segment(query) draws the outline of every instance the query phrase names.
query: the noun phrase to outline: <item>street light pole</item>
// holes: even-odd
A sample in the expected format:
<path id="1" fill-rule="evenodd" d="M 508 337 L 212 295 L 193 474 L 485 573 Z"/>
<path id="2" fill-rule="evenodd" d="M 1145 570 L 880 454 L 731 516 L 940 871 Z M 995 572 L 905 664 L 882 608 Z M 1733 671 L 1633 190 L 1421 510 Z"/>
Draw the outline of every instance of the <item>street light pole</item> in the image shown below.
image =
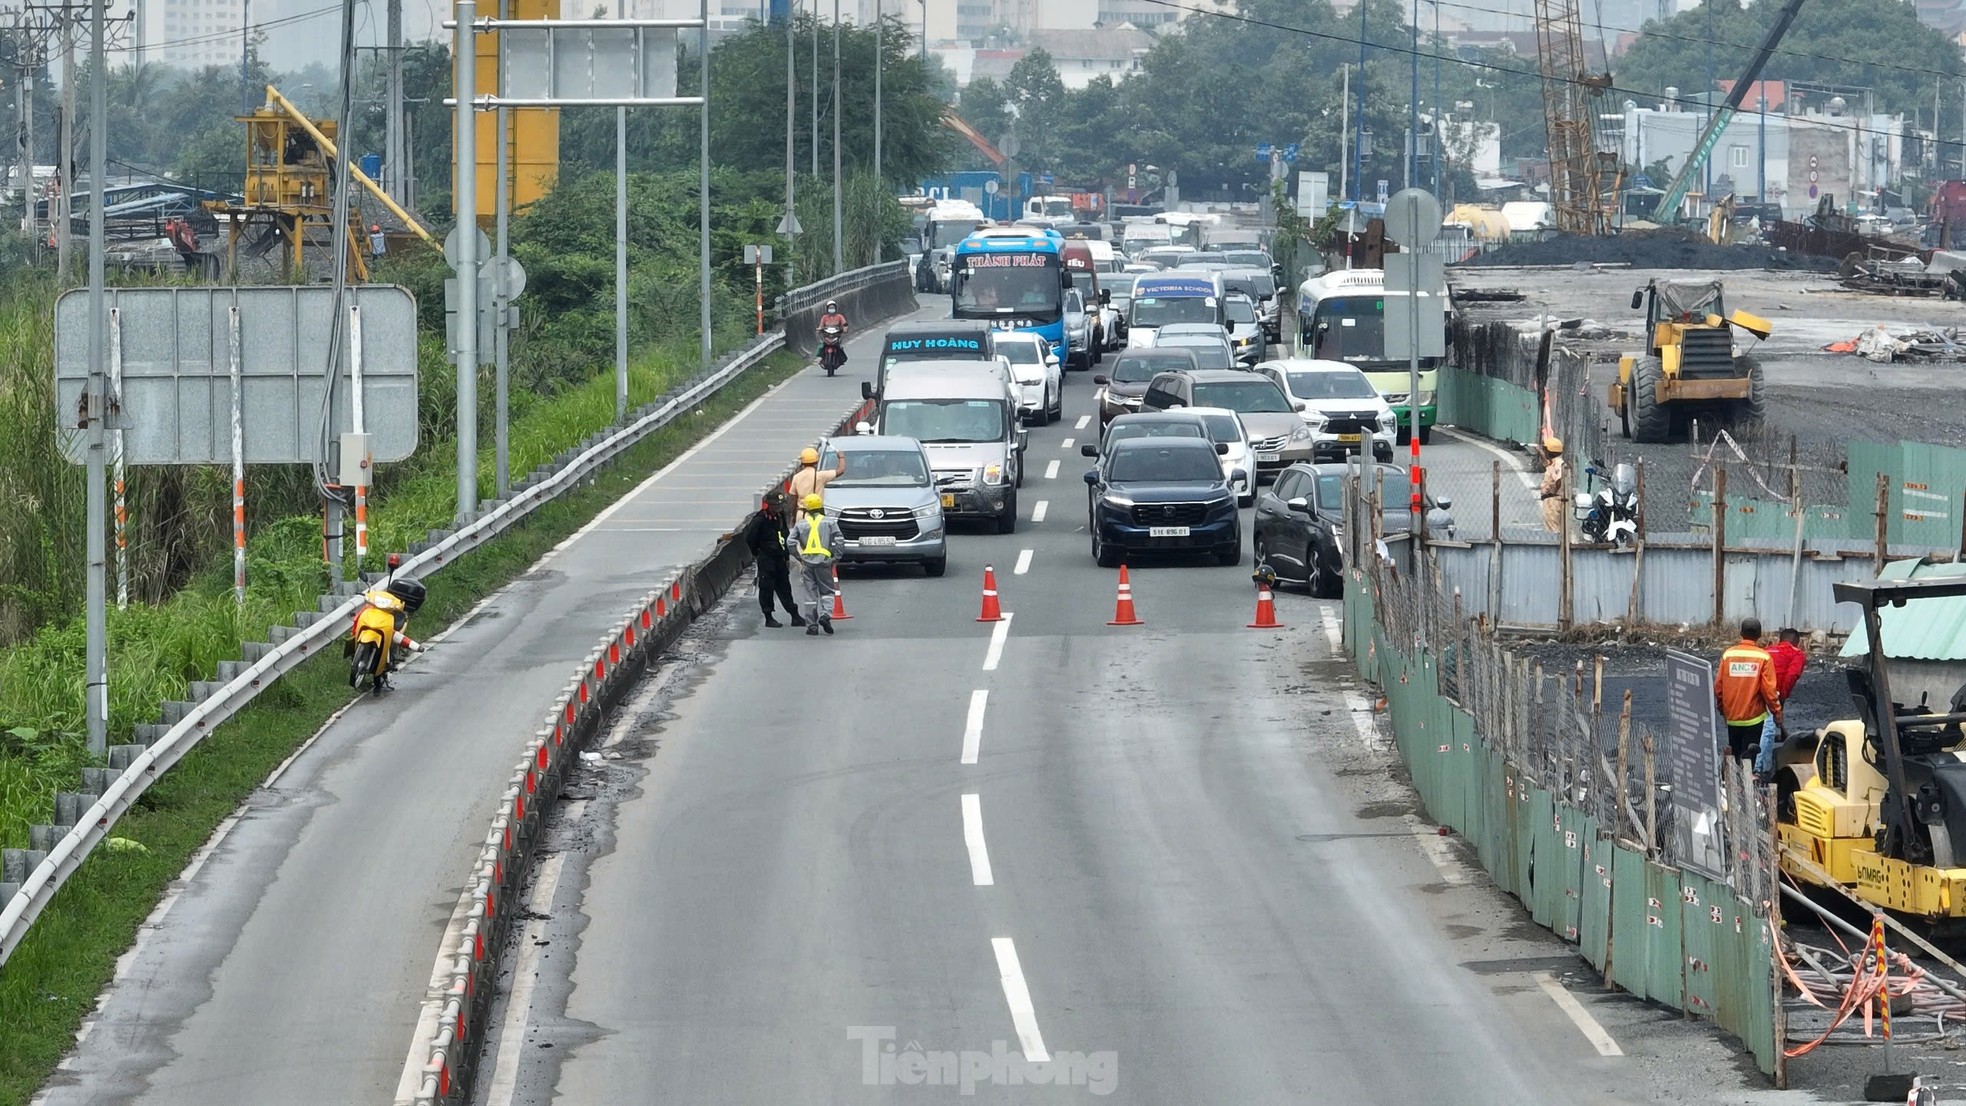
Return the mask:
<path id="1" fill-rule="evenodd" d="M 816 178 L 820 172 L 819 149 L 819 56 L 818 27 L 820 20 L 819 0 L 812 0 L 813 25 L 814 29 L 811 51 L 811 146 L 810 154 L 811 174 Z"/>
<path id="2" fill-rule="evenodd" d="M 700 107 L 699 182 L 699 230 L 700 354 L 701 368 L 707 372 L 712 362 L 713 328 L 710 256 L 711 240 L 710 199 L 710 45 L 708 35 L 708 0 L 700 0 L 700 10 L 703 23 L 700 42 L 699 94 L 703 102 Z"/>
<path id="3" fill-rule="evenodd" d="M 475 520 L 477 509 L 477 414 L 476 381 L 479 362 L 478 337 L 478 274 L 475 103 L 475 32 L 476 0 L 458 0 L 455 10 L 455 35 L 453 50 L 456 111 L 454 122 L 456 178 L 456 287 L 458 347 L 456 353 L 457 522 L 460 527 Z"/>
<path id="4" fill-rule="evenodd" d="M 501 106 L 496 109 L 495 198 L 495 260 L 493 264 L 494 327 L 494 389 L 495 485 L 497 498 L 503 499 L 509 492 L 509 330 L 505 322 L 510 300 L 506 272 L 509 261 L 509 224 L 511 193 L 511 172 L 509 162 L 511 109 Z M 501 33 L 498 46 L 498 69 L 499 91 L 503 92 L 503 57 L 505 38 Z M 499 0 L 500 19 L 510 17 L 510 0 Z"/>
<path id="5" fill-rule="evenodd" d="M 625 422 L 628 408 L 628 301 L 626 108 L 617 107 L 616 136 L 617 142 L 615 188 L 616 219 L 615 268 L 615 303 L 616 419 L 617 423 Z M 616 0 L 617 18 L 625 18 L 625 0 Z"/>
<path id="6" fill-rule="evenodd" d="M 90 328 L 89 335 L 89 389 L 91 405 L 86 462 L 86 521 L 85 708 L 88 747 L 92 757 L 104 757 L 107 748 L 108 688 L 106 652 L 107 550 L 105 481 L 108 397 L 106 393 L 105 210 L 106 137 L 106 0 L 93 0 L 91 7 L 91 115 L 89 159 L 91 200 L 88 247 Z M 71 66 L 64 74 L 64 83 L 72 88 L 76 73 Z M 63 148 L 60 159 L 65 165 L 70 159 L 70 149 Z"/>
<path id="7" fill-rule="evenodd" d="M 875 181 L 877 185 L 883 180 L 883 98 L 882 94 L 884 61 L 884 14 L 880 6 L 883 0 L 876 0 L 876 8 L 874 86 L 874 100 L 875 104 L 873 160 Z M 882 260 L 882 244 L 877 235 L 874 245 L 872 261 L 877 264 Z"/>
<path id="8" fill-rule="evenodd" d="M 833 122 L 833 270 L 836 275 L 845 271 L 843 260 L 843 222 L 841 123 L 841 44 L 840 0 L 834 0 L 832 108 Z"/>

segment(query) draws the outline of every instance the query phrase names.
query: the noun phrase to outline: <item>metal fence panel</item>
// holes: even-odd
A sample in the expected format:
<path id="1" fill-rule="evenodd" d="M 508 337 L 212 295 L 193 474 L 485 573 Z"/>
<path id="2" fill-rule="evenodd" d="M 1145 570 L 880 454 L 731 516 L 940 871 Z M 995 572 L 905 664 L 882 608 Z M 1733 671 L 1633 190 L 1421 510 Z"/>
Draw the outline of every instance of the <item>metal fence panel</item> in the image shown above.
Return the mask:
<path id="1" fill-rule="evenodd" d="M 1611 888 L 1612 944 L 1610 963 L 1611 981 L 1617 986 L 1642 998 L 1653 997 L 1649 990 L 1651 971 L 1649 962 L 1653 946 L 1650 937 L 1656 915 L 1647 905 L 1646 862 L 1639 853 L 1615 845 L 1612 856 L 1613 884 Z"/>
<path id="2" fill-rule="evenodd" d="M 1687 871 L 1681 878 L 1681 899 L 1677 912 L 1681 921 L 1681 974 L 1685 1008 L 1691 1013 L 1714 1018 L 1717 1008 L 1715 967 L 1720 926 L 1725 918 L 1725 907 L 1731 904 L 1731 896 L 1709 879 Z"/>
<path id="3" fill-rule="evenodd" d="M 1958 549 L 1962 547 L 1961 498 L 1966 491 L 1966 451 L 1927 443 L 1906 441 L 1900 444 L 1901 468 L 1891 487 L 1890 540 L 1934 549 Z"/>
<path id="4" fill-rule="evenodd" d="M 1613 840 L 1599 832 L 1593 819 L 1586 819 L 1591 831 L 1582 839 L 1585 852 L 1581 866 L 1580 918 L 1577 937 L 1580 954 L 1602 973 L 1606 970 L 1612 948 L 1612 895 L 1613 863 L 1617 848 Z"/>
<path id="5" fill-rule="evenodd" d="M 1685 992 L 1681 961 L 1683 953 L 1680 897 L 1681 885 L 1678 871 L 1648 861 L 1643 867 L 1647 914 L 1646 918 L 1645 939 L 1648 946 L 1646 995 L 1656 1001 L 1683 1009 Z"/>
<path id="6" fill-rule="evenodd" d="M 1527 873 L 1529 894 L 1525 898 L 1534 920 L 1543 927 L 1554 930 L 1562 922 L 1565 881 L 1562 873 L 1565 857 L 1555 806 L 1549 791 L 1533 788 L 1526 806 L 1532 852 Z"/>
<path id="7" fill-rule="evenodd" d="M 1557 544 L 1505 544 L 1502 549 L 1501 570 L 1501 602 L 1497 620 L 1504 625 L 1555 625 L 1559 611 L 1559 589 L 1552 584 L 1560 578 L 1560 551 Z"/>
<path id="8" fill-rule="evenodd" d="M 1533 873 L 1535 834 L 1540 820 L 1536 815 L 1532 778 L 1510 765 L 1509 841 L 1508 858 L 1511 865 L 1510 878 L 1511 892 L 1526 903 L 1530 902 L 1534 890 Z"/>
<path id="9" fill-rule="evenodd" d="M 1573 805 L 1561 804 L 1556 809 L 1559 824 L 1558 835 L 1562 851 L 1559 855 L 1562 884 L 1560 916 L 1552 927 L 1559 935 L 1572 942 L 1581 941 L 1581 914 L 1583 890 L 1587 871 L 1586 858 L 1590 844 L 1595 836 L 1595 820 Z"/>

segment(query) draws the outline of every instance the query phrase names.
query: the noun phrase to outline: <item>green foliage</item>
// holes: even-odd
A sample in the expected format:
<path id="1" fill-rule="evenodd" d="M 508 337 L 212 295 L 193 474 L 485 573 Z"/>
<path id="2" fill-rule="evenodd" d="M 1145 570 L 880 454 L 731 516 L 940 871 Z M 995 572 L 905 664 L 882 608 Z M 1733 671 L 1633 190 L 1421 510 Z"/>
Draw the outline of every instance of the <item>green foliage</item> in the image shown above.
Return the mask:
<path id="1" fill-rule="evenodd" d="M 1964 71 L 1959 50 L 1942 33 L 1924 25 L 1911 4 L 1878 4 L 1869 0 L 1810 0 L 1803 7 L 1761 76 L 1770 81 L 1800 81 L 1871 88 L 1879 111 L 1915 116 L 1922 108 L 1929 113 L 1937 74 L 1946 74 L 1951 89 Z M 1711 0 L 1663 21 L 1651 21 L 1621 61 L 1618 84 L 1656 94 L 1675 86 L 1687 97 L 1709 88 L 1706 42 L 1712 41 L 1712 73 L 1717 79 L 1730 80 L 1741 74 L 1783 6 L 1783 0 L 1760 0 L 1744 7 L 1738 0 Z M 1957 107 L 1948 107 L 1949 125 L 1941 133 L 1959 133 Z M 1822 107 L 1822 97 L 1804 106 Z"/>

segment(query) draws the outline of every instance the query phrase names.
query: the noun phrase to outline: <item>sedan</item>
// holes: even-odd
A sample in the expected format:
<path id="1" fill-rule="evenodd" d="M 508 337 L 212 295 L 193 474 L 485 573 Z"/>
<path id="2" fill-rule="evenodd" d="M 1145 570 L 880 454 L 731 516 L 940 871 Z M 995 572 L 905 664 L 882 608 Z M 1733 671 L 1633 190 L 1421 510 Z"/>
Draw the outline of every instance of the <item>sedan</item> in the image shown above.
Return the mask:
<path id="1" fill-rule="evenodd" d="M 1019 414 L 1027 423 L 1048 424 L 1062 416 L 1063 375 L 1056 356 L 1042 337 L 1028 332 L 999 332 L 992 337 L 992 346 L 997 356 L 1008 361 L 1019 400 Z"/>
<path id="2" fill-rule="evenodd" d="M 1180 348 L 1192 351 L 1200 369 L 1232 369 L 1244 367 L 1237 357 L 1231 340 L 1223 328 L 1213 324 L 1172 324 L 1159 328 L 1153 335 L 1153 348 Z"/>
<path id="3" fill-rule="evenodd" d="M 1228 333 L 1237 362 L 1246 367 L 1253 366 L 1263 359 L 1266 352 L 1266 333 L 1263 328 L 1255 301 L 1240 292 L 1231 292 L 1225 296 L 1224 311 L 1228 324 Z"/>
<path id="4" fill-rule="evenodd" d="M 1381 533 L 1406 533 L 1411 529 L 1410 486 L 1405 470 L 1392 465 L 1292 464 L 1257 498 L 1253 540 L 1257 564 L 1270 566 L 1279 580 L 1304 584 L 1313 596 L 1332 599 L 1342 594 L 1345 500 L 1353 481 L 1361 472 L 1381 481 Z M 1452 501 L 1429 496 L 1426 503 L 1427 531 L 1452 536 L 1455 524 L 1448 510 Z"/>
<path id="5" fill-rule="evenodd" d="M 1089 369 L 1100 356 L 1099 343 L 1096 333 L 1094 314 L 1088 310 L 1082 290 L 1074 288 L 1064 292 L 1064 327 L 1066 335 L 1066 357 L 1065 368 L 1077 370 Z"/>
<path id="6" fill-rule="evenodd" d="M 1241 524 L 1234 490 L 1220 468 L 1218 450 L 1208 441 L 1173 438 L 1141 438 L 1118 443 L 1085 478 L 1088 488 L 1088 525 L 1093 559 L 1102 567 L 1117 567 L 1129 554 L 1141 552 L 1208 552 L 1222 565 L 1235 565 L 1241 561 Z"/>
<path id="7" fill-rule="evenodd" d="M 1081 444 L 1080 449 L 1083 456 L 1096 459 L 1105 455 L 1119 442 L 1141 437 L 1173 437 L 1210 440 L 1211 436 L 1205 421 L 1196 416 L 1193 409 L 1184 408 L 1180 410 L 1139 412 L 1121 415 L 1104 427 L 1099 442 Z"/>

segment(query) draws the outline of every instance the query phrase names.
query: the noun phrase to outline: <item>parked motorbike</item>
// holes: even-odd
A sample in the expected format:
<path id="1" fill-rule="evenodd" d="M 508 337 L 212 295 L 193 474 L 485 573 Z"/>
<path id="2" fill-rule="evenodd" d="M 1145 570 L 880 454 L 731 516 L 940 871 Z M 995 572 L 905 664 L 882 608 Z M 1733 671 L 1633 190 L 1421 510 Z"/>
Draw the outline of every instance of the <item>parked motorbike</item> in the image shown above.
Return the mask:
<path id="1" fill-rule="evenodd" d="M 344 654 L 350 661 L 349 684 L 359 691 L 366 687 L 380 693 L 389 689 L 388 677 L 393 672 L 398 648 L 420 653 L 424 647 L 408 637 L 404 630 L 407 620 L 422 606 L 426 593 L 424 585 L 414 579 L 392 579 L 364 594 L 365 604 L 355 617 L 350 637 L 345 643 Z"/>
<path id="2" fill-rule="evenodd" d="M 838 326 L 830 325 L 820 328 L 822 344 L 820 364 L 830 378 L 847 359 L 841 344 L 844 334 L 844 328 Z"/>
<path id="3" fill-rule="evenodd" d="M 1576 492 L 1573 506 L 1584 540 L 1594 544 L 1609 544 L 1621 549 L 1636 542 L 1638 499 L 1635 467 L 1622 462 L 1611 470 L 1607 486 L 1594 491 Z M 1598 463 L 1585 468 L 1587 482 L 1605 480 L 1605 473 Z"/>

